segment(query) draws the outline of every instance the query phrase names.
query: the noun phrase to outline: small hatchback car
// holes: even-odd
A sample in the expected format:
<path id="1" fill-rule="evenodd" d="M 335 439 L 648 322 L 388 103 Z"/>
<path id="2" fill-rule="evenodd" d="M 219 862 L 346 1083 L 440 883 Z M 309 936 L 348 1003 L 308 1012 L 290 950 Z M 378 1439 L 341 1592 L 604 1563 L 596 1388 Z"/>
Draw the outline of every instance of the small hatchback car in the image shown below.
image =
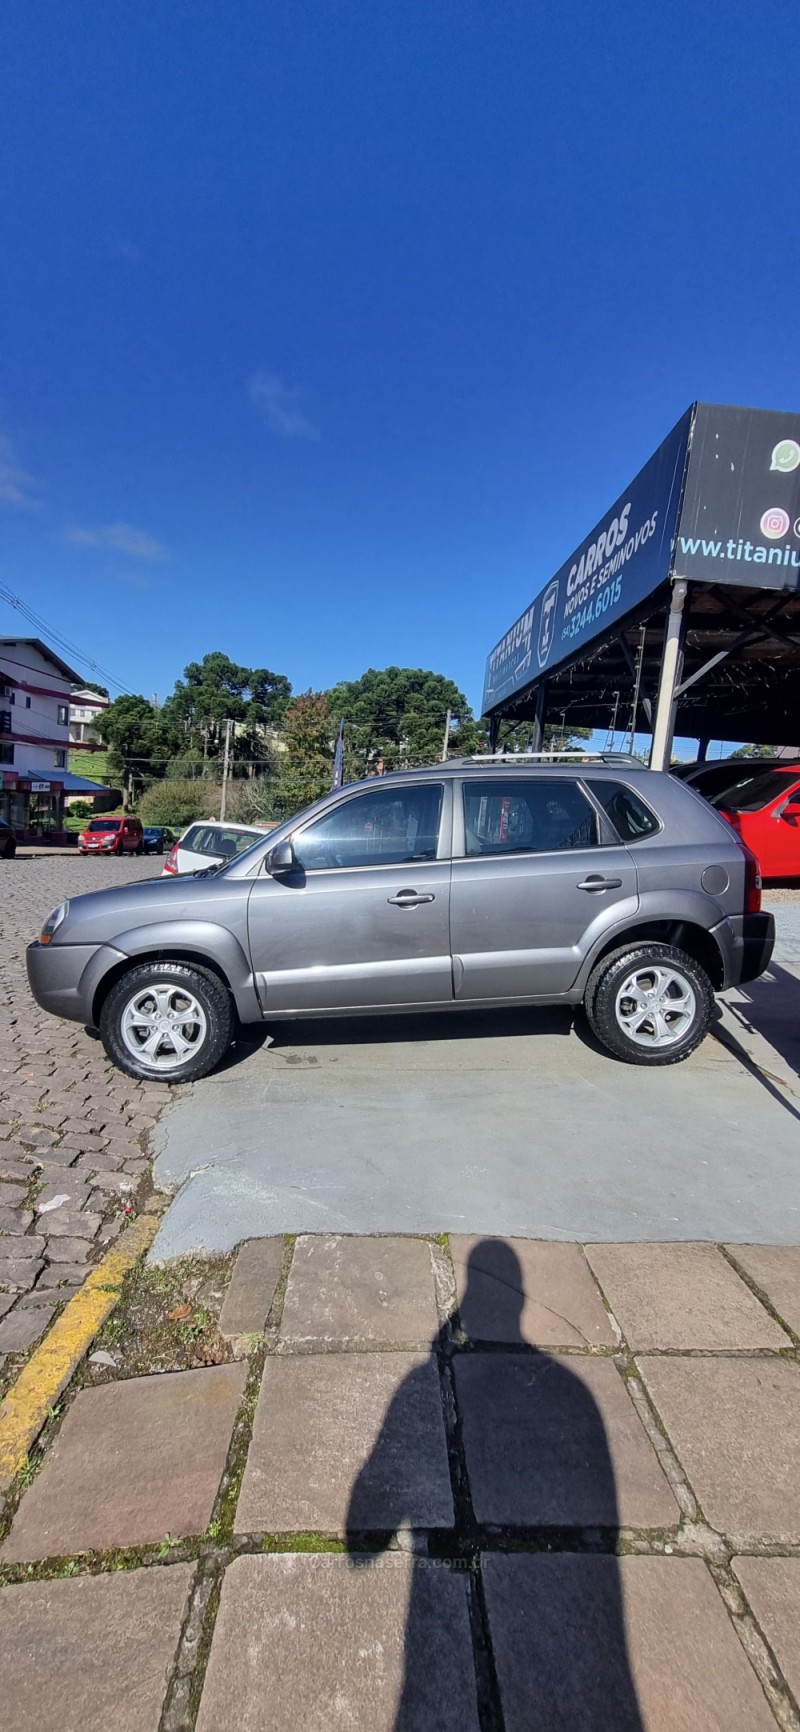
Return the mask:
<path id="1" fill-rule="evenodd" d="M 98 853 L 105 854 L 144 853 L 144 835 L 141 821 L 136 817 L 102 816 L 91 821 L 79 835 L 78 846 L 81 854 Z"/>
<path id="2" fill-rule="evenodd" d="M 179 1082 L 203 1076 L 221 1059 L 241 1024 L 307 1016 L 563 1003 L 583 1006 L 595 1035 L 612 1054 L 631 1063 L 665 1065 L 684 1059 L 702 1040 L 713 1014 L 714 991 L 757 977 L 769 964 L 774 940 L 774 918 L 761 912 L 758 864 L 731 827 L 704 800 L 671 776 L 647 771 L 633 761 L 530 764 L 509 758 L 459 761 L 340 788 L 228 863 L 184 878 L 143 882 L 83 895 L 56 908 L 26 955 L 31 989 L 40 1005 L 56 1014 L 99 1027 L 108 1055 L 131 1076 Z"/>

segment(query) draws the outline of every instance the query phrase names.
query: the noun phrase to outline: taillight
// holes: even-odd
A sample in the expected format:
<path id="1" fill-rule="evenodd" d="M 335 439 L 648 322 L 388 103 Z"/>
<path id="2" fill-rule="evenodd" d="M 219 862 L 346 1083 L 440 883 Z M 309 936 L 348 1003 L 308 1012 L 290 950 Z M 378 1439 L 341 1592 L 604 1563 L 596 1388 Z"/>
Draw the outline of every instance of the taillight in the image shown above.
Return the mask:
<path id="1" fill-rule="evenodd" d="M 178 875 L 178 847 L 176 844 L 168 854 L 165 860 L 163 870 L 167 874 L 174 875 Z"/>
<path id="2" fill-rule="evenodd" d="M 738 839 L 745 857 L 745 912 L 749 914 L 760 912 L 762 896 L 762 878 L 759 862 L 748 846 Z"/>

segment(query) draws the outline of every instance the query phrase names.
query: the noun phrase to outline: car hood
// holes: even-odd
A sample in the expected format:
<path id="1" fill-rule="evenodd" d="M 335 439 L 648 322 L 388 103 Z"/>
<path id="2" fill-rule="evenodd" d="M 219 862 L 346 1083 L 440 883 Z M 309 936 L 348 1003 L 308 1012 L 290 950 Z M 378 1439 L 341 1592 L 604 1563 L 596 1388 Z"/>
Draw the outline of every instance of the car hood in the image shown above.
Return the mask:
<path id="1" fill-rule="evenodd" d="M 70 899 L 67 917 L 55 934 L 54 944 L 88 944 L 113 943 L 117 935 L 141 926 L 176 920 L 226 920 L 233 895 L 238 900 L 249 893 L 249 883 L 240 881 L 235 885 L 212 878 L 166 877 L 160 876 L 126 885 L 96 890 Z"/>

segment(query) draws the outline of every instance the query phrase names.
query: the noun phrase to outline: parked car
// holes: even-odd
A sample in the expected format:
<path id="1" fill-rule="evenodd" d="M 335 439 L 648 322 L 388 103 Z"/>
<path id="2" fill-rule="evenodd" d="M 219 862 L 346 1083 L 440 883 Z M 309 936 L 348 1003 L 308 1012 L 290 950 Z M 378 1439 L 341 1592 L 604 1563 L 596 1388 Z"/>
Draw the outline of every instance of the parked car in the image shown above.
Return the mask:
<path id="1" fill-rule="evenodd" d="M 195 872 L 213 865 L 223 865 L 250 847 L 255 841 L 263 840 L 265 832 L 262 828 L 212 820 L 205 820 L 191 825 L 170 850 L 163 868 L 163 874 L 172 876 Z"/>
<path id="2" fill-rule="evenodd" d="M 144 852 L 162 855 L 166 849 L 171 849 L 177 840 L 173 831 L 167 827 L 157 826 L 143 826 Z"/>
<path id="3" fill-rule="evenodd" d="M 82 854 L 117 854 L 134 853 L 141 856 L 145 850 L 143 827 L 139 818 L 131 816 L 100 816 L 92 820 L 79 835 L 78 848 Z"/>
<path id="4" fill-rule="evenodd" d="M 737 788 L 721 794 L 714 803 L 758 859 L 763 876 L 769 878 L 800 878 L 800 762 L 772 769 Z"/>
<path id="5" fill-rule="evenodd" d="M 743 759 L 739 758 L 672 765 L 672 774 L 693 787 L 707 799 L 716 802 L 718 796 L 726 791 L 750 782 L 766 770 L 781 765 L 782 759 Z"/>
<path id="6" fill-rule="evenodd" d="M 757 976 L 768 966 L 774 942 L 774 919 L 762 911 L 758 863 L 733 828 L 713 808 L 669 774 L 649 772 L 637 764 L 572 763 L 532 767 L 518 760 L 460 760 L 339 788 L 223 866 L 169 885 L 158 879 L 85 895 L 57 906 L 26 953 L 30 984 L 37 1002 L 52 1013 L 97 1026 L 112 1061 L 133 1077 L 188 1081 L 206 1074 L 221 1059 L 242 1024 L 309 1015 L 557 1003 L 583 1006 L 596 1037 L 612 1054 L 631 1063 L 665 1065 L 686 1058 L 704 1037 L 712 1017 L 714 992 Z"/>
<path id="7" fill-rule="evenodd" d="M 0 857 L 7 858 L 13 858 L 16 851 L 17 842 L 15 830 L 5 819 L 0 818 Z"/>

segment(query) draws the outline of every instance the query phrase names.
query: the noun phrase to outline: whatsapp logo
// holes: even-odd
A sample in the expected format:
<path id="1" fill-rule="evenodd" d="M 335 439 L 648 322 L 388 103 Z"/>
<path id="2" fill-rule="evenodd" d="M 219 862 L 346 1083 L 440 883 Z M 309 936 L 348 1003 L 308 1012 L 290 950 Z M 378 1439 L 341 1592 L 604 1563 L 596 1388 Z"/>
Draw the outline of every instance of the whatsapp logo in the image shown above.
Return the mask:
<path id="1" fill-rule="evenodd" d="M 793 439 L 787 438 L 780 441 L 773 450 L 770 466 L 771 471 L 777 471 L 781 473 L 789 473 L 800 467 L 800 444 Z"/>

